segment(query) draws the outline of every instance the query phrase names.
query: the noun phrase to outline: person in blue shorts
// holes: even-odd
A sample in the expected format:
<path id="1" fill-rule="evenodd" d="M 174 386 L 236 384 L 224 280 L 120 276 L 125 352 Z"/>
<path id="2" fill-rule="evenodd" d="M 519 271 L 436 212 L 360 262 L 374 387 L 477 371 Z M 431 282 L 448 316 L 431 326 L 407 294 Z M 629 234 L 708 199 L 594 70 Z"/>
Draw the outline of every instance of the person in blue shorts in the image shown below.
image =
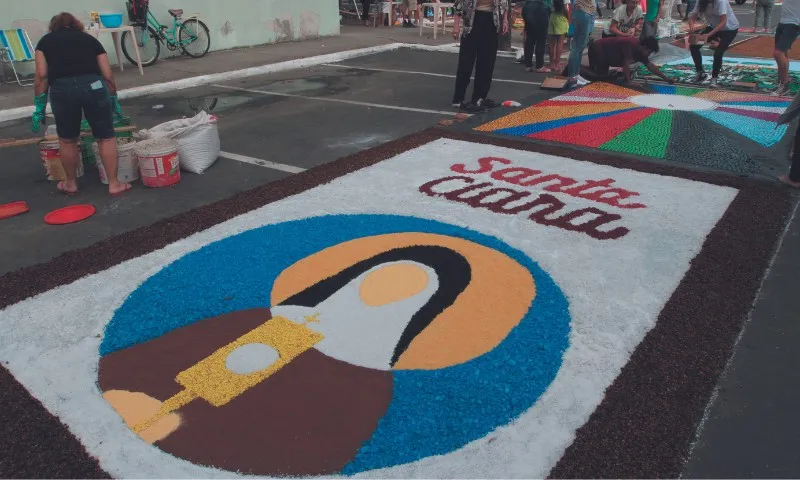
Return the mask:
<path id="1" fill-rule="evenodd" d="M 81 159 L 78 143 L 80 137 L 82 118 L 86 118 L 97 141 L 101 159 L 109 181 L 109 194 L 118 195 L 130 189 L 130 184 L 118 182 L 118 155 L 115 136 L 114 115 L 122 115 L 116 93 L 116 88 L 107 53 L 97 39 L 85 32 L 83 24 L 70 13 L 60 13 L 51 20 L 49 31 L 38 43 L 35 54 L 35 109 L 32 119 L 32 132 L 39 132 L 45 121 L 45 113 L 49 95 L 60 144 L 60 157 L 67 179 L 58 183 L 57 190 L 68 195 L 78 194 L 77 171 Z"/>

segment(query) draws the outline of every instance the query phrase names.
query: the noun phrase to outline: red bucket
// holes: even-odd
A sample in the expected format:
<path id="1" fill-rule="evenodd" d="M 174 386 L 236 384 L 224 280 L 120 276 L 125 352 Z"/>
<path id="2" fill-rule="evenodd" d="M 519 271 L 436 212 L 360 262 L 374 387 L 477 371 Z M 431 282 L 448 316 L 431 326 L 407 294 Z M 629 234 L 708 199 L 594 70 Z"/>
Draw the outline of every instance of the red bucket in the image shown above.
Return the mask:
<path id="1" fill-rule="evenodd" d="M 61 181 L 66 180 L 66 175 L 61 161 L 60 150 L 60 144 L 59 140 L 51 141 L 44 140 L 39 143 L 40 159 L 46 174 L 49 181 Z M 76 174 L 77 177 L 82 177 L 84 173 L 83 163 L 79 162 Z"/>
<path id="2" fill-rule="evenodd" d="M 149 187 L 162 187 L 174 185 L 180 181 L 180 173 L 177 140 L 165 138 L 156 138 L 137 143 L 135 149 L 139 164 L 139 170 L 143 184 Z"/>

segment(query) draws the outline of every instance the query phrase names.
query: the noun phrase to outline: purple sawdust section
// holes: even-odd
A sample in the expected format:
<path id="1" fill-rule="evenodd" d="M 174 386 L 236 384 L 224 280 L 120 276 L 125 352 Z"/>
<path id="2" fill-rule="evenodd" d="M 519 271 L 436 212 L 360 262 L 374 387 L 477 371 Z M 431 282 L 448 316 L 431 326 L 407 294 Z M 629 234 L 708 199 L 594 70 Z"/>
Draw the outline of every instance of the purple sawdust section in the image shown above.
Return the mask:
<path id="1" fill-rule="evenodd" d="M 744 179 L 685 170 L 678 167 L 645 163 L 602 152 L 578 152 L 567 147 L 538 145 L 530 142 L 429 129 L 232 197 L 101 242 L 89 248 L 68 252 L 49 262 L 0 276 L 0 309 L 27 298 L 149 252 L 238 215 L 332 180 L 442 137 L 559 156 L 737 188 L 741 191 L 710 237 L 661 314 L 657 325 L 647 336 L 608 391 L 607 395 L 553 471 L 553 477 L 677 477 L 695 428 L 712 389 L 725 364 L 790 209 L 790 196 L 779 188 Z M 29 477 L 50 476 L 90 477 L 103 474 L 64 425 L 48 414 L 5 370 L 0 369 L 0 406 L 3 410 L 2 441 L 13 442 L 38 428 L 34 441 L 19 447 L 0 443 L 0 477 Z"/>
<path id="2" fill-rule="evenodd" d="M 747 110 L 738 108 L 724 107 L 720 107 L 716 109 L 719 111 L 726 112 L 772 122 L 777 122 L 780 114 L 774 112 L 751 110 Z"/>

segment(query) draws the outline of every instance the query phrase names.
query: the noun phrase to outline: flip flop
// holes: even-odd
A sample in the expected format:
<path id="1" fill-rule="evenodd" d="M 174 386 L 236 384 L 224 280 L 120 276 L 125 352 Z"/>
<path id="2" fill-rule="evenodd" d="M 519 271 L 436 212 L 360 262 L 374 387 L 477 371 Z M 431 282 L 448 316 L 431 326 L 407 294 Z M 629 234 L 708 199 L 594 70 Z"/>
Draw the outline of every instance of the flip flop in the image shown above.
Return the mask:
<path id="1" fill-rule="evenodd" d="M 132 187 L 132 185 L 128 184 L 127 184 L 126 188 L 118 192 L 109 195 L 114 196 L 119 196 L 128 192 Z"/>
<path id="2" fill-rule="evenodd" d="M 57 185 L 57 189 L 59 192 L 68 196 L 74 196 L 78 194 L 78 190 L 73 191 L 69 191 L 64 187 L 65 181 L 59 181 Z"/>

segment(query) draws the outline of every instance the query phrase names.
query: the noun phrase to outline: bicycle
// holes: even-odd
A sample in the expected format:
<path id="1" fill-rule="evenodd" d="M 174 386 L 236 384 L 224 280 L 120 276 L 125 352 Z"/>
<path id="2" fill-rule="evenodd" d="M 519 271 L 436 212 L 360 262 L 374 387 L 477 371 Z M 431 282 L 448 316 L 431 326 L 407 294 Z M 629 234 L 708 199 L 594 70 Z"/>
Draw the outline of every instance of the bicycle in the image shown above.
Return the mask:
<path id="1" fill-rule="evenodd" d="M 184 10 L 178 9 L 167 10 L 173 18 L 172 28 L 161 24 L 148 7 L 148 2 L 139 0 L 138 5 L 129 1 L 127 3 L 129 15 L 135 34 L 131 35 L 129 31 L 124 32 L 121 39 L 122 51 L 127 60 L 134 65 L 138 66 L 135 56 L 130 53 L 134 52 L 132 41 L 137 42 L 143 67 L 152 66 L 158 59 L 161 52 L 162 41 L 171 52 L 180 49 L 182 53 L 194 58 L 200 58 L 206 55 L 210 49 L 211 41 L 208 27 L 196 17 L 190 17 L 185 20 L 181 18 Z"/>

